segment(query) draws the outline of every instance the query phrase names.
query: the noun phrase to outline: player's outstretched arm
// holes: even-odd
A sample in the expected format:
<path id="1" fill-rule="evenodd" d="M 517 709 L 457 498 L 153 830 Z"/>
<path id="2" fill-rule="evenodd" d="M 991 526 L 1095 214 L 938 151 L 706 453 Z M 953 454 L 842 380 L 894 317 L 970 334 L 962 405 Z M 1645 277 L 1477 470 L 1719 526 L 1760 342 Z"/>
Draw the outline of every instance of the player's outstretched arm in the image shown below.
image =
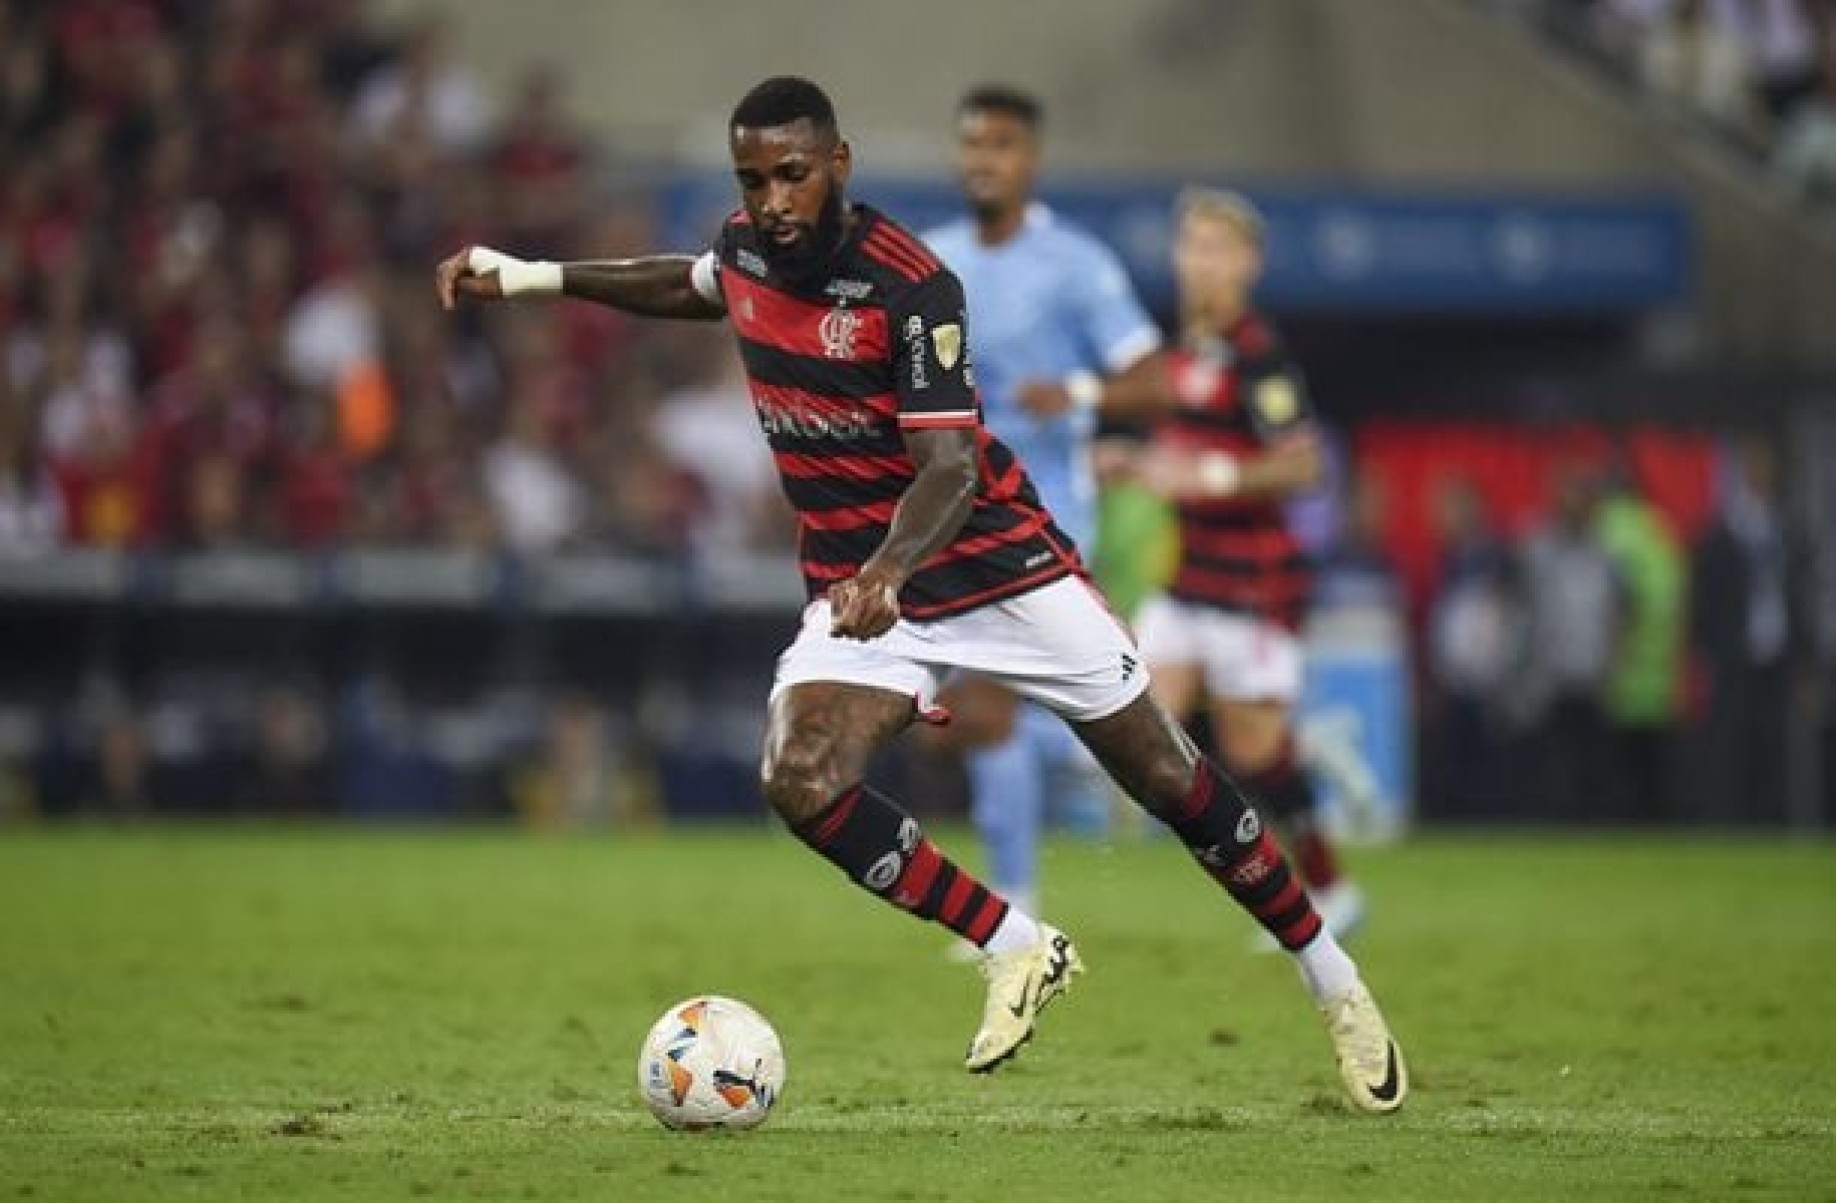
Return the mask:
<path id="1" fill-rule="evenodd" d="M 905 432 L 905 442 L 917 472 L 894 511 L 887 537 L 854 578 L 840 582 L 829 591 L 834 634 L 863 640 L 875 638 L 889 630 L 899 617 L 897 594 L 918 567 L 954 541 L 973 509 L 978 480 L 978 444 L 975 427 Z"/>
<path id="2" fill-rule="evenodd" d="M 483 299 L 567 295 L 642 315 L 685 319 L 712 320 L 725 316 L 723 308 L 695 288 L 693 256 L 659 255 L 626 260 L 567 262 L 525 261 L 485 247 L 470 246 L 441 262 L 436 270 L 436 290 L 443 308 L 452 309 L 460 297 Z"/>
<path id="3" fill-rule="evenodd" d="M 1254 456 L 1238 458 L 1217 451 L 1195 452 L 1179 448 L 1152 446 L 1118 452 L 1110 450 L 1097 467 L 1106 479 L 1133 478 L 1169 501 L 1236 500 L 1279 500 L 1297 495 L 1317 486 L 1323 474 L 1323 457 L 1317 439 L 1309 432 L 1289 438 Z"/>
<path id="4" fill-rule="evenodd" d="M 1019 386 L 1017 393 L 1021 405 L 1038 416 L 1050 417 L 1074 410 L 1096 410 L 1106 417 L 1126 419 L 1149 418 L 1176 407 L 1178 402 L 1168 374 L 1166 357 L 1159 351 L 1140 356 L 1124 370 L 1105 377 L 1086 371 L 1074 373 L 1063 381 L 1028 381 Z"/>

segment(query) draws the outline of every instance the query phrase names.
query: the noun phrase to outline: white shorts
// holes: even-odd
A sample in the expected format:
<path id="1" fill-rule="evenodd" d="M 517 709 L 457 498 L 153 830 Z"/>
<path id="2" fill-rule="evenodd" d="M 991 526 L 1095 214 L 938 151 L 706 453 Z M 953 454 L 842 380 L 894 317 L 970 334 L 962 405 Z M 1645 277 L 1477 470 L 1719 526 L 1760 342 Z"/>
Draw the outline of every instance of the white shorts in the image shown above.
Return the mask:
<path id="1" fill-rule="evenodd" d="M 841 682 L 881 688 L 911 696 L 923 716 L 936 712 L 936 693 L 951 672 L 967 669 L 991 678 L 1073 722 L 1087 722 L 1113 715 L 1145 692 L 1149 679 L 1143 659 L 1121 623 L 1111 614 L 1098 594 L 1081 579 L 1069 577 L 959 615 L 922 623 L 901 620 L 882 637 L 866 642 L 832 636 L 830 603 L 819 599 L 806 607 L 798 636 L 779 659 L 771 697 L 794 685 L 812 682 Z"/>
<path id="2" fill-rule="evenodd" d="M 1144 604 L 1136 622 L 1141 650 L 1149 664 L 1156 667 L 1200 667 L 1207 693 L 1214 698 L 1243 701 L 1296 701 L 1301 694 L 1304 675 L 1303 655 L 1299 639 L 1285 627 L 1262 619 L 1200 605 L 1158 594 Z"/>

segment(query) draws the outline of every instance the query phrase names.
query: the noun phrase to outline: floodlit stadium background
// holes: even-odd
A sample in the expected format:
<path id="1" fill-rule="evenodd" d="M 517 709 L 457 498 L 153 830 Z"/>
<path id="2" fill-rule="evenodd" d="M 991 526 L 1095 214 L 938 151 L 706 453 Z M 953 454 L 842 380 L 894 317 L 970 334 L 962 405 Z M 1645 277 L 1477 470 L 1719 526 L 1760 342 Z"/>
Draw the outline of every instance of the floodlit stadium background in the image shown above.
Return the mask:
<path id="1" fill-rule="evenodd" d="M 472 239 L 555 259 L 698 249 L 731 199 L 722 166 L 724 113 L 757 77 L 799 71 L 829 87 L 857 151 L 858 194 L 920 228 L 956 210 L 949 170 L 952 102 L 965 86 L 995 80 L 1035 89 L 1048 107 L 1047 197 L 1115 246 L 1164 320 L 1168 201 L 1189 180 L 1240 186 L 1266 207 L 1273 241 L 1265 300 L 1294 343 L 1335 441 L 1334 484 L 1303 511 L 1323 568 L 1310 721 L 1358 747 L 1379 776 L 1378 811 L 1346 818 L 1378 832 L 1435 822 L 1828 825 L 1836 809 L 1829 699 L 1836 590 L 1836 20 L 1828 3 L 1666 5 L 1655 1 L 1259 0 L 706 4 L 65 0 L 0 8 L 0 821 L 169 815 L 483 819 L 580 828 L 763 814 L 752 780 L 764 689 L 798 607 L 787 520 L 721 330 L 647 323 L 572 304 L 441 315 L 429 285 L 436 257 Z M 1562 500 L 1578 508 L 1567 555 L 1604 557 L 1627 584 L 1618 612 L 1571 608 L 1542 536 Z M 882 768 L 921 813 L 961 813 L 954 766 L 902 748 Z M 1776 466 L 1776 503 L 1754 480 Z"/>

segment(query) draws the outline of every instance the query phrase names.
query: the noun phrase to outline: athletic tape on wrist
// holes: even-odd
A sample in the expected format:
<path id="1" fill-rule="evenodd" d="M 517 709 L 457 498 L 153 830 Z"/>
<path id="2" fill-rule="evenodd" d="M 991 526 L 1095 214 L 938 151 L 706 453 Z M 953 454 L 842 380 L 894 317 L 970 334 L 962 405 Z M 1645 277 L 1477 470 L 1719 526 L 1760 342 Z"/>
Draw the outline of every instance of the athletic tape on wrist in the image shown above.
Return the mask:
<path id="1" fill-rule="evenodd" d="M 1092 411 L 1098 408 L 1102 400 L 1103 386 L 1101 378 L 1095 373 L 1088 371 L 1078 371 L 1072 373 L 1065 378 L 1063 385 L 1073 408 L 1080 411 Z"/>
<path id="2" fill-rule="evenodd" d="M 1206 494 L 1213 497 L 1225 497 L 1235 492 L 1241 476 L 1240 468 L 1234 459 L 1221 453 L 1213 453 L 1202 457 L 1199 466 L 1200 482 Z"/>
<path id="3" fill-rule="evenodd" d="M 469 253 L 468 264 L 475 273 L 496 272 L 504 297 L 559 294 L 562 287 L 562 270 L 559 264 L 549 261 L 525 261 L 487 247 L 474 246 Z"/>

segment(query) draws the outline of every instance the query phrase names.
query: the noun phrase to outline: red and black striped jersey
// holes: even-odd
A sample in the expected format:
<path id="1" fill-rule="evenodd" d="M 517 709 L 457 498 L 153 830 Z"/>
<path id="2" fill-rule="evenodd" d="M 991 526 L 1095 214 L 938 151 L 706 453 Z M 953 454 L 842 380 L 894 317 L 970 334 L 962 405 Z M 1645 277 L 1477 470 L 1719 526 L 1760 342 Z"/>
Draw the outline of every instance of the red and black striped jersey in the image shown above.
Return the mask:
<path id="1" fill-rule="evenodd" d="M 1011 450 L 981 428 L 960 283 L 911 233 L 868 206 L 856 205 L 852 230 L 827 267 L 813 280 L 792 283 L 774 271 L 762 242 L 743 210 L 727 219 L 712 249 L 720 294 L 738 342 L 758 418 L 774 453 L 784 492 L 799 516 L 801 569 L 811 598 L 856 573 L 885 540 L 896 505 L 916 477 L 903 432 L 939 428 L 975 428 L 979 444 L 980 481 L 971 514 L 952 543 L 918 568 L 900 596 L 903 617 L 921 622 L 971 610 L 1081 571 L 1076 551 L 1041 503 L 1033 485 Z"/>
<path id="2" fill-rule="evenodd" d="M 1169 371 L 1180 404 L 1158 427 L 1155 438 L 1184 450 L 1222 452 L 1240 460 L 1250 458 L 1283 441 L 1312 436 L 1312 412 L 1303 381 L 1265 318 L 1249 313 L 1216 338 L 1186 341 L 1171 352 Z M 1284 503 L 1278 499 L 1182 501 L 1178 507 L 1180 560 L 1170 592 L 1181 599 L 1266 619 L 1298 630 L 1312 584 L 1312 567 L 1290 527 Z"/>

